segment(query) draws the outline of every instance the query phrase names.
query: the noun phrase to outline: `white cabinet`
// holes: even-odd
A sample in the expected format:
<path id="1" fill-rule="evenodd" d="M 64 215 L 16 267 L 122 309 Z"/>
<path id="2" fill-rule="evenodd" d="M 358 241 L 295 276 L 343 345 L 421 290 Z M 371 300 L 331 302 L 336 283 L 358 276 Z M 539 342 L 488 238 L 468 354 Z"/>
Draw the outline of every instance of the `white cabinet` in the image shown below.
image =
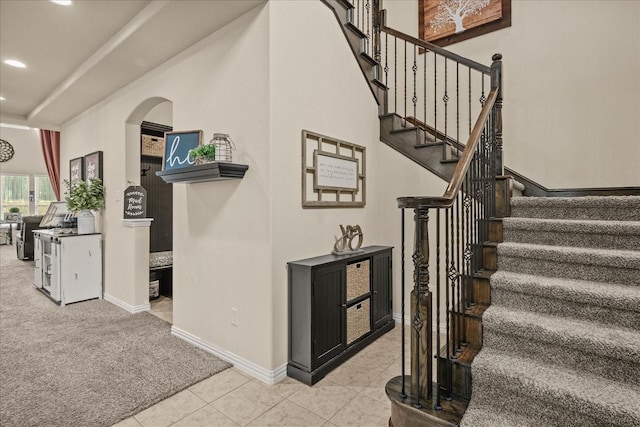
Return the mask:
<path id="1" fill-rule="evenodd" d="M 35 230 L 34 235 L 34 285 L 51 298 L 62 306 L 66 304 L 96 298 L 102 298 L 102 242 L 100 234 L 77 235 L 59 234 L 51 230 Z"/>

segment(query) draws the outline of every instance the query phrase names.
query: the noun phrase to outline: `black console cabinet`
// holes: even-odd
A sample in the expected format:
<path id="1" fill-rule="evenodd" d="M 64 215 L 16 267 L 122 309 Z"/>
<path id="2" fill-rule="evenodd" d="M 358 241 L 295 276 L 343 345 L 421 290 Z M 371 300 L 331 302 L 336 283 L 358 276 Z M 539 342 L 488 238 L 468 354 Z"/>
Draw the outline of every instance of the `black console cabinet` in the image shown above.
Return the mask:
<path id="1" fill-rule="evenodd" d="M 380 336 L 395 327 L 392 315 L 392 248 L 385 246 L 369 246 L 362 253 L 341 256 L 327 255 L 288 263 L 289 309 L 288 317 L 289 327 L 289 361 L 287 368 L 287 375 L 309 385 L 313 385 L 341 363 Z"/>

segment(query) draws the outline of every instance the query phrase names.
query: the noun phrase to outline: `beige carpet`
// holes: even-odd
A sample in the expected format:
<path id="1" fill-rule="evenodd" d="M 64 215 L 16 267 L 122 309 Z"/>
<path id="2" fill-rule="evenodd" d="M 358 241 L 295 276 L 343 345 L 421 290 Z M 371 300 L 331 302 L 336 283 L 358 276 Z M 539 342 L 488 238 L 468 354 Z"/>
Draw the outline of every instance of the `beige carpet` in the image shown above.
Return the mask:
<path id="1" fill-rule="evenodd" d="M 131 314 L 103 300 L 93 300 L 60 307 L 33 287 L 33 262 L 16 260 L 15 246 L 0 246 L 0 426 L 109 426 L 140 411 L 181 390 L 229 367 L 229 364 L 171 335 L 170 324 L 148 313 Z"/>

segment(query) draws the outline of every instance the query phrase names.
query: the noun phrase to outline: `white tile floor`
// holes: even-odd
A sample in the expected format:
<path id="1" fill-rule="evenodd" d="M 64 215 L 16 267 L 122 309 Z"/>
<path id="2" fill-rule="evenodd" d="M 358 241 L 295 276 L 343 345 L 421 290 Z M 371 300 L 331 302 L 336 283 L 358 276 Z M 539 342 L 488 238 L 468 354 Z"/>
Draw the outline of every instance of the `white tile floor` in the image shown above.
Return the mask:
<path id="1" fill-rule="evenodd" d="M 311 427 L 317 426 L 334 427 L 387 427 L 390 414 L 390 404 L 383 390 L 387 381 L 400 373 L 401 366 L 400 343 L 401 337 L 399 324 L 395 329 L 384 335 L 333 371 L 311 388 L 288 377 L 277 385 L 267 385 L 244 374 L 235 368 L 231 368 L 200 382 L 117 424 L 113 427 L 162 427 L 166 426 L 187 427 L 235 427 L 239 426 L 262 427 L 272 426 Z M 165 311 L 169 301 L 164 301 Z"/>

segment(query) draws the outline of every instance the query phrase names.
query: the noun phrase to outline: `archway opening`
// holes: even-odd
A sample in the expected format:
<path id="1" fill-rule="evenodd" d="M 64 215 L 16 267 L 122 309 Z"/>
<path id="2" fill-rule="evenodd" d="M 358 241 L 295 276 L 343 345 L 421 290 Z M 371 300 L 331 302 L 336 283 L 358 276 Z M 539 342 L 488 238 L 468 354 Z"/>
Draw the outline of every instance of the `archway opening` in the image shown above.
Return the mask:
<path id="1" fill-rule="evenodd" d="M 173 196 L 172 185 L 165 182 L 154 173 L 161 170 L 164 148 L 164 132 L 173 130 L 173 102 L 164 98 L 157 97 L 145 100 L 132 113 L 127 120 L 127 159 L 126 168 L 128 182 L 142 186 L 147 192 L 147 217 L 154 218 L 147 234 L 136 236 L 136 239 L 146 240 L 136 242 L 136 247 L 149 248 L 147 253 L 141 253 L 138 262 L 149 264 L 148 291 L 145 284 L 139 284 L 146 288 L 135 291 L 146 294 L 151 313 L 171 323 L 173 319 L 173 301 L 172 258 L 173 253 L 172 236 Z"/>

